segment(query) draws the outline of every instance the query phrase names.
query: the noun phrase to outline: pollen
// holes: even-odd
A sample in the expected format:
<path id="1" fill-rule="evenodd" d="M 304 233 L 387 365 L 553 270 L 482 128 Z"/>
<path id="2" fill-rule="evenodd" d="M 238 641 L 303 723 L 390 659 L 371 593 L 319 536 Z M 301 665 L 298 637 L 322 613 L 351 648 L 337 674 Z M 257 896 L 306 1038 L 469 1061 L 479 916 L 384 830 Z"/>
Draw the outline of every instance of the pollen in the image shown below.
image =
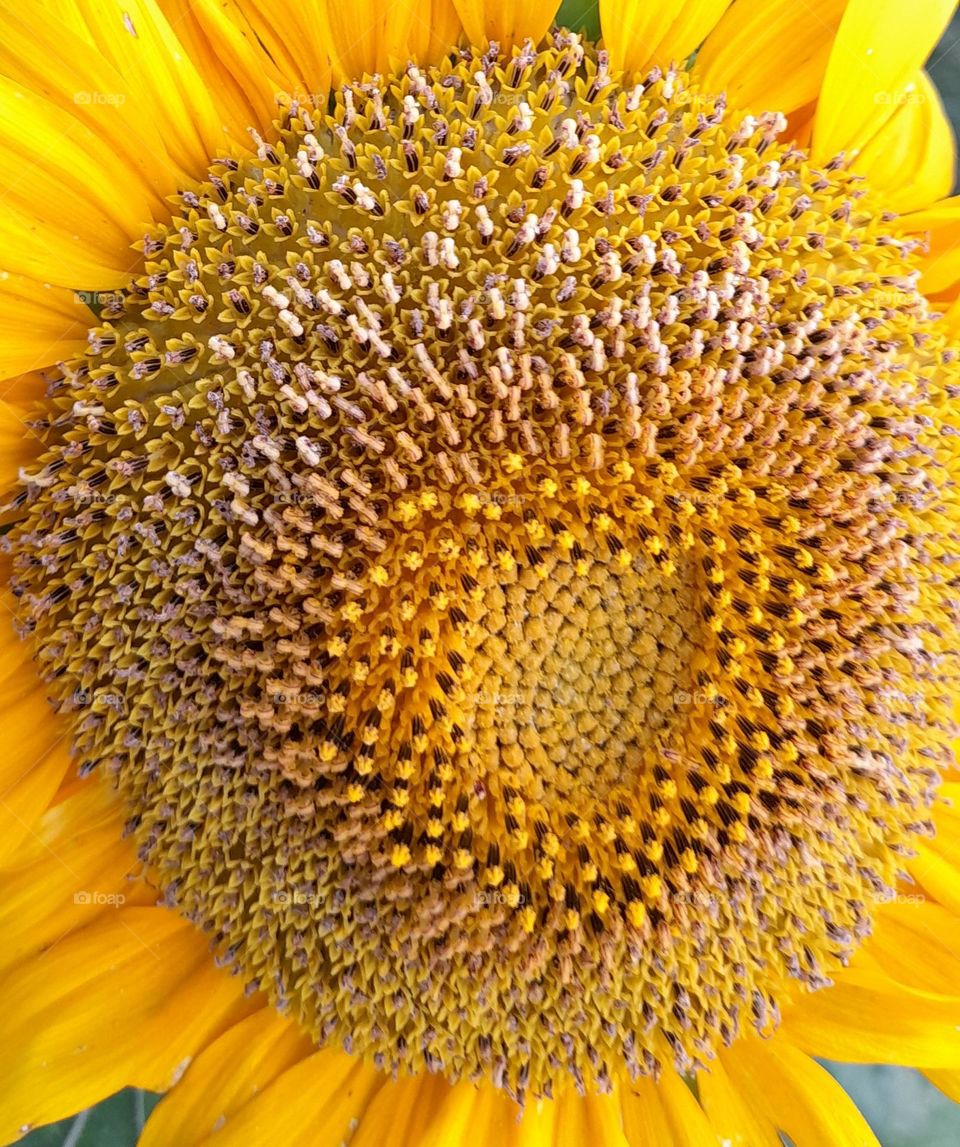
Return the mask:
<path id="1" fill-rule="evenodd" d="M 521 1101 L 567 1084 L 602 1092 L 619 1076 L 694 1070 L 750 1026 L 766 1033 L 794 995 L 824 987 L 869 931 L 876 904 L 895 885 L 915 834 L 929 832 L 938 779 L 951 762 L 951 696 L 957 694 L 957 358 L 917 290 L 913 254 L 866 187 L 834 164 L 820 170 L 784 140 L 782 116 L 735 117 L 679 70 L 613 76 L 602 53 L 559 31 L 541 49 L 477 50 L 344 87 L 328 107 L 283 100 L 273 132 L 210 170 L 143 239 L 145 270 L 106 303 L 84 357 L 62 364 L 33 426 L 45 449 L 17 490 L 8 547 L 19 620 L 83 764 L 118 787 L 142 861 L 163 900 L 207 932 L 219 957 L 322 1043 L 337 1043 L 393 1072 L 491 1080 Z"/>

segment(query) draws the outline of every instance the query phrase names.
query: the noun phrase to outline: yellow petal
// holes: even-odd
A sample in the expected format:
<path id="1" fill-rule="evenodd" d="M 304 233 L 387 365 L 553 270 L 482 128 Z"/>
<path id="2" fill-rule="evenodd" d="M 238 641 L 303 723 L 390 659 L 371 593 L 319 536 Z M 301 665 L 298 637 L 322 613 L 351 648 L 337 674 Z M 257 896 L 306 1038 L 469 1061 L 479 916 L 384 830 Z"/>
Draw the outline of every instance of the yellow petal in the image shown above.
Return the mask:
<path id="1" fill-rule="evenodd" d="M 71 765 L 71 760 L 66 744 L 62 742 L 45 752 L 44 756 L 33 761 L 20 778 L 0 793 L 0 865 L 6 862 L 33 828 L 35 823 L 51 802 Z M 48 736 L 42 732 L 38 738 L 45 740 Z"/>
<path id="2" fill-rule="evenodd" d="M 956 153 L 953 130 L 936 89 L 926 74 L 920 71 L 905 89 L 893 113 L 858 155 L 852 166 L 867 177 L 872 187 L 885 191 L 885 205 L 892 210 L 904 212 L 915 210 L 935 202 L 949 194 L 953 181 Z"/>
<path id="3" fill-rule="evenodd" d="M 833 41 L 847 0 L 819 0 L 815 13 L 795 0 L 756 0 L 750 4 L 738 4 L 727 10 L 707 39 L 696 59 L 693 72 L 706 91 L 726 91 L 732 107 L 753 111 L 779 111 L 789 113 L 817 100 Z"/>
<path id="4" fill-rule="evenodd" d="M 555 1099 L 529 1102 L 521 1113 L 516 1104 L 502 1092 L 484 1083 L 476 1086 L 466 1082 L 451 1086 L 440 1077 L 420 1077 L 384 1085 L 362 1116 L 350 1147 L 407 1147 L 414 1142 L 420 1147 L 437 1147 L 470 1142 L 495 1143 L 500 1147 L 581 1147 L 585 1144 L 601 1144 L 605 1147 L 631 1147 L 624 1133 L 621 1108 L 616 1096 L 579 1095 L 573 1088 L 564 1088 Z"/>
<path id="5" fill-rule="evenodd" d="M 913 846 L 917 854 L 906 863 L 910 874 L 932 893 L 935 899 L 960 916 L 960 896 L 957 891 L 960 881 L 958 877 L 957 859 L 960 854 L 960 785 L 956 782 L 947 782 L 940 786 L 939 799 L 934 811 L 936 834 L 931 840 L 917 840 Z M 936 885 L 935 889 L 931 887 L 931 881 Z"/>
<path id="6" fill-rule="evenodd" d="M 311 94 L 319 99 L 330 87 L 332 66 L 335 82 L 342 82 L 404 64 L 412 58 L 420 62 L 436 62 L 455 48 L 462 27 L 452 0 L 401 0 L 386 6 L 376 0 L 357 0 L 349 5 L 330 0 L 311 0 L 292 9 L 257 2 L 241 7 L 231 0 L 219 5 L 213 0 L 201 0 L 196 6 L 183 0 L 162 0 L 165 11 L 183 13 L 184 21 L 199 24 L 207 41 L 198 45 L 206 67 L 215 74 L 235 72 L 236 68 L 225 69 L 221 41 L 226 34 L 229 51 L 245 50 L 239 66 L 246 73 L 251 66 L 248 48 L 256 43 L 273 82 L 266 87 L 259 83 L 262 98 L 271 92 L 292 91 Z"/>
<path id="7" fill-rule="evenodd" d="M 568 1087 L 557 1099 L 532 1102 L 521 1111 L 504 1093 L 486 1084 L 475 1085 L 465 1082 L 450 1086 L 441 1076 L 423 1075 L 399 1081 L 384 1083 L 364 1111 L 356 1116 L 358 1125 L 350 1141 L 351 1147 L 407 1147 L 414 1143 L 421 1147 L 439 1147 L 470 1142 L 495 1143 L 500 1147 L 579 1147 L 590 1142 L 612 1147 L 629 1147 L 620 1124 L 620 1109 L 615 1097 L 581 1096 Z"/>
<path id="8" fill-rule="evenodd" d="M 277 95 L 299 86 L 294 75 L 287 76 L 270 55 L 247 16 L 234 3 L 222 3 L 217 0 L 160 0 L 160 6 L 214 98 L 221 113 L 240 137 L 247 126 L 266 132 L 277 113 Z M 314 81 L 317 92 L 327 92 L 330 69 L 324 55 L 323 69 Z"/>
<path id="9" fill-rule="evenodd" d="M 955 914 L 960 914 L 960 875 L 955 863 L 943 857 L 935 847 L 923 841 L 912 842 L 912 848 L 917 854 L 907 862 L 910 873 L 923 889 L 941 905 Z"/>
<path id="10" fill-rule="evenodd" d="M 26 412 L 15 404 L 0 399 L 0 498 L 5 498 L 16 482 L 20 468 L 28 465 L 36 459 L 42 448 L 42 442 L 37 433 L 30 429 Z"/>
<path id="11" fill-rule="evenodd" d="M 960 1103 L 960 1069 L 954 1070 L 928 1070 L 923 1073 L 939 1090 L 956 1103 Z"/>
<path id="12" fill-rule="evenodd" d="M 941 906 L 918 898 L 914 902 L 902 900 L 885 904 L 877 914 L 873 933 L 864 946 L 863 953 L 873 958 L 886 974 L 898 983 L 945 995 L 960 995 L 957 971 L 960 954 L 960 918 Z"/>
<path id="13" fill-rule="evenodd" d="M 46 285 L 27 276 L 9 274 L 0 267 L 0 378 L 8 380 L 23 373 L 48 367 L 82 352 L 85 348 L 90 311 L 79 303 L 73 291 Z M 9 397 L 12 383 L 0 383 L 0 394 Z"/>
<path id="14" fill-rule="evenodd" d="M 39 960 L 31 960 L 11 970 L 0 982 L 0 1013 L 4 1018 L 4 1039 L 0 1048 L 0 1139 L 7 1142 L 25 1127 L 63 1118 L 128 1085 L 162 1092 L 174 1084 L 191 1060 L 207 1043 L 258 1005 L 243 1000 L 241 985 L 211 960 L 207 940 L 173 913 L 161 908 L 120 908 L 61 940 Z"/>
<path id="15" fill-rule="evenodd" d="M 388 69 L 392 62 L 399 62 L 405 54 L 410 38 L 410 30 L 414 17 L 414 0 L 400 0 L 385 6 L 377 0 L 354 0 L 346 4 L 336 0 L 330 0 L 327 6 L 327 16 L 330 32 L 329 44 L 336 78 L 347 82 L 361 78 L 364 74 L 380 73 Z"/>
<path id="16" fill-rule="evenodd" d="M 290 1021 L 283 1018 L 271 1008 L 262 1008 L 227 1030 L 202 1051 L 188 1067 L 184 1076 L 153 1111 L 136 1147 L 189 1147 L 202 1141 L 226 1123 L 229 1118 L 289 1068 L 310 1056 L 315 1050 L 311 1040 Z"/>
<path id="17" fill-rule="evenodd" d="M 329 91 L 331 80 L 329 33 L 326 0 L 303 0 L 296 4 L 278 4 L 271 0 L 203 0 L 194 7 L 185 0 L 164 0 L 164 7 L 171 12 L 171 21 L 175 20 L 186 4 L 198 22 L 214 56 L 219 54 L 224 21 L 234 28 L 248 47 L 242 49 L 235 43 L 227 48 L 228 58 L 212 62 L 212 73 L 225 69 L 232 55 L 242 51 L 241 62 L 245 69 L 254 55 L 262 53 L 269 62 L 263 79 L 256 84 L 260 106 L 273 99 L 269 88 L 302 96 L 313 95 L 322 100 Z M 205 55 L 203 64 L 211 75 L 211 61 Z"/>
<path id="18" fill-rule="evenodd" d="M 106 59 L 97 46 L 50 12 L 41 19 L 33 18 L 12 0 L 0 0 L 0 73 L 18 85 L 50 100 L 60 111 L 62 132 L 69 137 L 75 120 L 104 140 L 123 163 L 126 180 L 149 198 L 156 218 L 164 211 L 164 199 L 186 173 L 170 160 L 156 127 L 152 110 L 116 67 Z"/>
<path id="19" fill-rule="evenodd" d="M 64 114 L 55 102 L 4 77 L 0 77 L 0 165 L 5 173 L 4 210 L 0 217 L 0 248 L 3 270 L 29 274 L 42 282 L 93 289 L 119 285 L 137 263 L 129 244 L 149 218 L 153 200 L 137 179 L 131 178 L 129 166 L 91 126 Z"/>
<path id="20" fill-rule="evenodd" d="M 49 805 L 68 771 L 73 767 L 64 729 L 47 704 L 45 690 L 33 676 L 27 677 L 36 684 L 29 692 L 12 703 L 3 706 L 2 723 L 4 750 L 0 773 L 0 866 L 13 854 L 25 837 L 33 831 L 34 824 Z"/>
<path id="21" fill-rule="evenodd" d="M 842 19 L 827 65 L 814 128 L 812 158 L 824 162 L 841 151 L 849 152 L 864 146 L 888 117 L 891 109 L 929 56 L 955 9 L 955 0 L 925 0 L 920 4 L 906 4 L 901 0 L 850 0 Z"/>
<path id="22" fill-rule="evenodd" d="M 612 66 L 641 72 L 655 65 L 664 67 L 673 62 L 681 63 L 707 38 L 729 5 L 730 0 L 658 0 L 657 4 L 645 0 L 599 0 L 600 18 L 604 44 L 609 52 Z"/>
<path id="23" fill-rule="evenodd" d="M 714 1142 L 717 1138 L 716 1131 L 712 1128 L 707 1116 L 690 1089 L 676 1072 L 668 1067 L 663 1070 L 657 1085 L 668 1121 L 673 1131 L 674 1142 L 679 1147 L 695 1147 Z"/>
<path id="24" fill-rule="evenodd" d="M 521 43 L 527 38 L 539 43 L 550 27 L 558 8 L 557 0 L 452 0 L 469 42 L 475 46 L 485 47 L 488 42 L 495 41 L 503 48 Z"/>
<path id="25" fill-rule="evenodd" d="M 946 326 L 954 336 L 960 335 L 960 297 L 958 295 L 948 307 L 943 308 L 943 320 Z"/>
<path id="26" fill-rule="evenodd" d="M 372 1098 L 387 1084 L 387 1077 L 356 1057 L 334 1050 L 322 1050 L 295 1064 L 267 1085 L 239 1109 L 228 1113 L 216 1132 L 202 1142 L 204 1147 L 249 1147 L 262 1143 L 279 1143 L 287 1147 L 316 1147 L 321 1144 L 338 1144 L 348 1141 L 354 1146 L 350 1133 L 367 1110 Z M 192 1147 L 191 1140 L 182 1146 Z"/>
<path id="27" fill-rule="evenodd" d="M 508 1096 L 487 1083 L 476 1085 L 462 1082 L 456 1085 L 428 1086 L 419 1098 L 407 1128 L 407 1138 L 396 1138 L 397 1147 L 406 1147 L 408 1142 L 416 1142 L 419 1147 L 446 1147 L 450 1144 L 475 1142 L 479 1144 L 495 1143 L 500 1147 L 559 1147 L 569 1142 L 578 1146 L 584 1142 L 607 1143 L 600 1134 L 586 1140 L 564 1138 L 577 1133 L 577 1118 L 569 1113 L 563 1099 L 555 1102 L 546 1100 L 529 1102 L 521 1112 Z M 393 1092 L 387 1087 L 382 1094 L 387 1105 Z M 371 1117 L 365 1116 L 369 1130 Z"/>
<path id="28" fill-rule="evenodd" d="M 799 147 L 808 149 L 811 136 L 815 111 L 815 104 L 809 103 L 788 115 L 786 138 L 792 140 Z"/>
<path id="29" fill-rule="evenodd" d="M 46 810 L 0 872 L 0 930 L 5 938 L 0 953 L 0 966 L 5 968 L 55 943 L 74 930 L 89 925 L 99 915 L 116 911 L 117 904 L 152 903 L 157 894 L 130 877 L 138 867 L 133 841 L 123 838 L 124 814 L 121 803 L 110 783 L 91 777 L 75 791 Z"/>
<path id="30" fill-rule="evenodd" d="M 912 212 L 904 217 L 901 222 L 906 229 L 912 232 L 919 232 L 953 224 L 960 223 L 960 196 L 953 196 L 942 200 L 919 211 Z"/>
<path id="31" fill-rule="evenodd" d="M 938 801 L 935 812 L 935 816 L 938 839 L 947 839 L 953 844 L 960 846 L 960 782 L 952 779 L 943 783 L 938 790 Z"/>
<path id="32" fill-rule="evenodd" d="M 672 1131 L 655 1082 L 648 1078 L 641 1078 L 634 1082 L 624 1082 L 621 1089 L 621 1101 L 625 1134 L 630 1147 L 673 1147 Z"/>
<path id="33" fill-rule="evenodd" d="M 46 394 L 50 379 L 56 372 L 48 367 L 46 371 L 42 370 L 32 370 L 0 380 L 0 399 L 10 403 L 22 412 L 32 417 L 36 410 L 36 404 L 43 399 Z"/>
<path id="34" fill-rule="evenodd" d="M 750 1095 L 761 1112 L 789 1136 L 797 1147 L 879 1147 L 877 1140 L 845 1091 L 827 1072 L 806 1055 L 778 1039 L 766 1041 L 745 1037 L 721 1057 L 730 1077 L 743 1094 Z"/>
<path id="35" fill-rule="evenodd" d="M 721 1143 L 725 1143 L 732 1147 L 781 1147 L 782 1142 L 772 1123 L 757 1108 L 752 1095 L 748 1092 L 742 1093 L 735 1087 L 721 1061 L 716 1059 L 707 1064 L 707 1069 L 697 1074 L 697 1083 L 700 1100 Z"/>
<path id="36" fill-rule="evenodd" d="M 960 195 L 941 201 L 923 210 L 906 215 L 899 222 L 905 233 L 922 236 L 929 249 L 920 258 L 923 271 L 919 287 L 929 295 L 944 291 L 960 281 Z"/>
<path id="37" fill-rule="evenodd" d="M 415 16 L 408 33 L 408 45 L 407 54 L 414 60 L 427 64 L 435 64 L 455 48 L 462 34 L 462 27 L 453 0 L 427 0 L 415 7 Z"/>
<path id="38" fill-rule="evenodd" d="M 556 1108 L 555 1115 L 556 1127 L 552 1141 L 555 1147 L 580 1147 L 584 1144 L 602 1144 L 606 1147 L 630 1147 L 624 1128 L 621 1103 L 615 1095 L 580 1095 L 568 1086 L 555 1101 Z M 526 1145 L 529 1140 L 520 1140 Z"/>
<path id="39" fill-rule="evenodd" d="M 452 1143 L 466 1143 L 475 1135 L 477 1114 L 490 1089 L 449 1085 L 439 1090 L 430 1088 L 432 1103 L 416 1117 L 416 1134 L 410 1126 L 395 1140 L 399 1144 L 416 1141 L 421 1147 L 444 1147 Z"/>
<path id="40" fill-rule="evenodd" d="M 38 691 L 41 687 L 35 671 L 32 646 L 28 642 L 19 638 L 14 630 L 12 622 L 15 611 L 16 600 L 8 586 L 0 587 L 0 668 L 0 714 L 5 713 L 15 704 Z M 0 766 L 0 792 L 4 781 L 10 783 L 23 771 L 14 765 L 6 772 Z M 11 733 L 13 728 L 9 725 L 6 732 Z"/>
<path id="41" fill-rule="evenodd" d="M 72 0 L 74 26 L 81 29 L 125 78 L 138 103 L 151 117 L 170 159 L 199 178 L 206 171 L 211 158 L 223 152 L 229 134 L 245 142 L 246 123 L 229 123 L 226 107 L 217 107 L 213 96 L 156 0 Z"/>
<path id="42" fill-rule="evenodd" d="M 960 1000 L 926 992 L 911 990 L 864 968 L 844 972 L 845 979 L 829 988 L 806 995 L 784 1015 L 781 1031 L 785 1040 L 811 1055 L 848 1062 L 897 1064 L 924 1068 L 960 1066 Z"/>
<path id="43" fill-rule="evenodd" d="M 351 1139 L 351 1147 L 407 1147 L 412 1143 L 417 1143 L 431 1121 L 438 1116 L 442 1119 L 445 1114 L 456 1115 L 449 1106 L 444 1108 L 444 1099 L 448 1097 L 451 1087 L 439 1076 L 418 1076 L 384 1084 L 359 1118 L 359 1125 Z"/>

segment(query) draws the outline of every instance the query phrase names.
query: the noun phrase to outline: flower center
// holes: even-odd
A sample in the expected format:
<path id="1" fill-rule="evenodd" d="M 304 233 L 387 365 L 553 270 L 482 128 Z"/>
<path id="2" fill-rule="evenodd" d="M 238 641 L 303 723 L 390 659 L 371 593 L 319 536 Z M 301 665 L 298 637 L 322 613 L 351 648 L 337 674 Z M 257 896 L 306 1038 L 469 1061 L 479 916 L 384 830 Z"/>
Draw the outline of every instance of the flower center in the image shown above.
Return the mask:
<path id="1" fill-rule="evenodd" d="M 47 449 L 18 498 L 22 518 L 10 537 L 21 622 L 59 707 L 69 713 L 83 769 L 109 772 L 127 803 L 140 853 L 168 903 L 205 928 L 226 960 L 322 1041 L 337 1040 L 388 1068 L 490 1078 L 520 1097 L 571 1075 L 580 1087 L 603 1090 L 619 1072 L 654 1072 L 665 1056 L 689 1070 L 749 1023 L 764 1031 L 793 992 L 824 985 L 869 928 L 874 899 L 891 885 L 911 833 L 925 830 L 939 772 L 950 760 L 950 695 L 956 691 L 956 440 L 946 382 L 953 361 L 915 288 L 910 255 L 851 176 L 813 171 L 804 155 L 777 142 L 779 116 L 728 120 L 723 105 L 672 74 L 615 80 L 575 36 L 559 32 L 544 50 L 475 53 L 342 91 L 331 113 L 289 102 L 273 137 L 242 159 L 221 160 L 145 243 L 146 273 L 108 303 L 86 358 L 64 364 L 38 425 Z"/>
<path id="2" fill-rule="evenodd" d="M 472 663 L 476 685 L 471 716 L 482 783 L 496 791 L 506 782 L 529 799 L 584 813 L 585 806 L 605 807 L 614 789 L 626 790 L 634 800 L 647 775 L 641 760 L 682 705 L 707 699 L 696 692 L 688 676 L 697 618 L 691 585 L 675 573 L 667 577 L 648 559 L 611 563 L 608 550 L 578 545 L 576 556 L 562 546 L 542 550 L 535 565 L 511 563 L 484 595 L 476 620 L 479 641 Z"/>

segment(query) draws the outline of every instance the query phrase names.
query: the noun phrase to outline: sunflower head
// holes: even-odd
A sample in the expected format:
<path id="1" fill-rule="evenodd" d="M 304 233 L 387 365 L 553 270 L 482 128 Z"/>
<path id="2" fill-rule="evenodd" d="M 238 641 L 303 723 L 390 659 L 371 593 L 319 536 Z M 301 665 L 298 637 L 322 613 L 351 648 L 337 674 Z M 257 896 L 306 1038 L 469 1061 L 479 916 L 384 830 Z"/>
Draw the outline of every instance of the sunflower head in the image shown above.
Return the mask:
<path id="1" fill-rule="evenodd" d="M 950 698 L 957 686 L 955 358 L 916 287 L 911 244 L 895 237 L 877 198 L 837 164 L 818 167 L 784 139 L 784 116 L 733 114 L 676 67 L 622 73 L 576 35 L 558 30 L 542 46 L 467 48 L 443 61 L 345 85 L 331 103 L 291 98 L 246 154 L 216 161 L 144 240 L 145 272 L 106 299 L 86 355 L 66 362 L 35 425 L 45 450 L 23 477 L 9 544 L 21 627 L 72 730 L 83 770 L 110 774 L 123 796 L 139 854 L 169 904 L 207 931 L 224 959 L 321 1042 L 337 1041 L 387 1070 L 491 1080 L 522 1100 L 571 1079 L 580 1090 L 607 1091 L 616 1077 L 696 1068 L 751 1027 L 768 1035 L 784 1003 L 827 985 L 865 937 L 917 834 L 929 833 L 936 784 L 952 760 Z"/>

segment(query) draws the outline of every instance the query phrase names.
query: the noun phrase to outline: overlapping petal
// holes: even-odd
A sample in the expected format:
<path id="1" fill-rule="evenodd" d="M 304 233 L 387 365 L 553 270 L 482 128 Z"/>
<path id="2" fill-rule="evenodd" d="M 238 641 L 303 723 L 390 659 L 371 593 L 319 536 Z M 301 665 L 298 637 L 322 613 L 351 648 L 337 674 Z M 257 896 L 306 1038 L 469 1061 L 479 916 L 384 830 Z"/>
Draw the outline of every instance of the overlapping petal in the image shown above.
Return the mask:
<path id="1" fill-rule="evenodd" d="M 907 5 L 898 0 L 849 0 L 833 42 L 819 98 L 812 145 L 813 159 L 827 160 L 840 152 L 854 152 L 864 147 L 876 134 L 894 109 L 902 104 L 908 88 L 934 48 L 955 8 L 954 0 L 928 0 L 918 5 Z"/>
<path id="2" fill-rule="evenodd" d="M 599 0 L 601 30 L 614 67 L 641 71 L 656 65 L 664 67 L 673 62 L 682 63 L 708 36 L 729 5 L 730 0 L 661 0 L 655 4 L 640 0 Z"/>
<path id="3" fill-rule="evenodd" d="M 163 1092 L 178 1080 L 193 1057 L 212 1039 L 257 1006 L 244 999 L 235 980 L 212 963 L 206 940 L 173 913 L 157 908 L 128 908 L 124 906 L 64 938 L 38 959 L 15 966 L 0 981 L 0 1008 L 4 1017 L 5 1038 L 0 1047 L 0 1139 L 9 1143 L 25 1126 L 54 1121 L 71 1114 L 128 1085 Z"/>

